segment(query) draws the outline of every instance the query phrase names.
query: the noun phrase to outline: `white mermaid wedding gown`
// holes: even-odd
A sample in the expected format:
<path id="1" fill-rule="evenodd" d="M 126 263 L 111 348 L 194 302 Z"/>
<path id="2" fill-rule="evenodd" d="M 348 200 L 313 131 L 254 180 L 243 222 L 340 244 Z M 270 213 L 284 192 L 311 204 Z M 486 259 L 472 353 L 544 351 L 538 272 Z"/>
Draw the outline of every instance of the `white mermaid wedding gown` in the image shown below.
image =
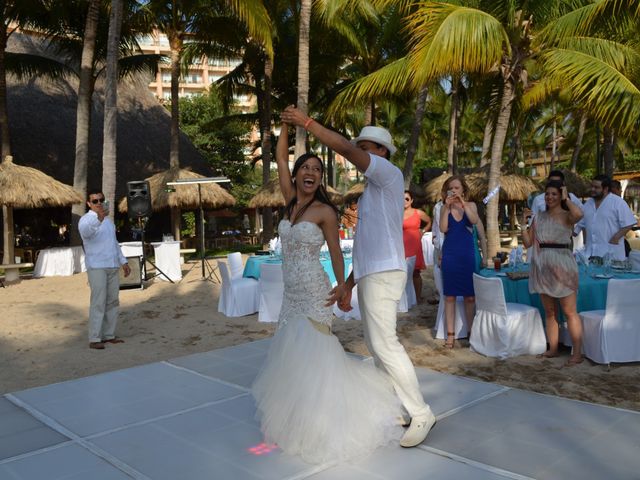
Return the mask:
<path id="1" fill-rule="evenodd" d="M 348 356 L 336 337 L 330 333 L 333 316 L 331 307 L 324 306 L 331 288 L 328 277 L 319 261 L 320 249 L 324 242 L 322 230 L 314 223 L 305 221 L 292 225 L 284 219 L 279 225 L 283 256 L 284 296 L 277 330 L 272 340 L 267 359 L 252 388 L 257 407 L 257 415 L 267 442 L 275 443 L 286 453 L 300 456 L 308 463 L 341 462 L 366 455 L 378 447 L 400 438 L 404 432 L 399 423 L 401 405 L 386 374 L 371 364 Z"/>

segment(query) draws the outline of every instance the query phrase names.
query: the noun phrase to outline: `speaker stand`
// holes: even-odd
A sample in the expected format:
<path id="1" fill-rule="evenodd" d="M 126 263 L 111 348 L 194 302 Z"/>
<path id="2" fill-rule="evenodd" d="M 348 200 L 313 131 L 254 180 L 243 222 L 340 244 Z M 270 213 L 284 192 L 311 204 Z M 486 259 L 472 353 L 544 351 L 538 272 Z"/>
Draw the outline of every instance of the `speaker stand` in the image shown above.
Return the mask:
<path id="1" fill-rule="evenodd" d="M 150 260 L 146 258 L 145 250 L 146 250 L 145 234 L 146 224 L 146 217 L 139 217 L 138 220 L 141 233 L 142 254 L 141 259 L 141 267 L 145 273 L 143 278 L 145 282 L 159 276 L 164 276 L 165 279 L 172 283 L 176 283 L 164 273 L 155 263 Z M 153 275 L 149 276 L 149 271 L 147 268 L 146 263 L 150 263 L 155 271 Z"/>

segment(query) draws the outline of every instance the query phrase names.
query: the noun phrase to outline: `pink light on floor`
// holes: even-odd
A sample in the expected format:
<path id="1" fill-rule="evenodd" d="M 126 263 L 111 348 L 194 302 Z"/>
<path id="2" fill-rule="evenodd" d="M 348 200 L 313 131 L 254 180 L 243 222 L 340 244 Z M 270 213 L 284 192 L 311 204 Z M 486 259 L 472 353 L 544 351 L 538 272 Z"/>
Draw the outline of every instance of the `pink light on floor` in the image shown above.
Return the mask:
<path id="1" fill-rule="evenodd" d="M 276 444 L 268 444 L 263 442 L 247 449 L 249 453 L 253 454 L 258 456 L 267 454 L 278 448 Z"/>

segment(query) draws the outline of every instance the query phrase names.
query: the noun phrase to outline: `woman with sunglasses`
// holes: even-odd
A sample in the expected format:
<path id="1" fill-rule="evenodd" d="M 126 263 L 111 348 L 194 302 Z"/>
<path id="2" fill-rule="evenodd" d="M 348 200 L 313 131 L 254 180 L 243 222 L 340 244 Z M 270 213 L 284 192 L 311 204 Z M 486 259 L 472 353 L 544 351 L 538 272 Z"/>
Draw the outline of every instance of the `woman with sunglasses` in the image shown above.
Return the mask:
<path id="1" fill-rule="evenodd" d="M 431 230 L 431 218 L 423 211 L 419 209 L 413 208 L 413 195 L 409 190 L 405 190 L 404 196 L 403 235 L 404 250 L 406 259 L 415 256 L 416 260 L 413 275 L 413 281 L 417 302 L 421 304 L 422 298 L 422 283 L 421 272 L 426 266 L 423 253 L 422 244 L 422 238 L 423 232 Z"/>

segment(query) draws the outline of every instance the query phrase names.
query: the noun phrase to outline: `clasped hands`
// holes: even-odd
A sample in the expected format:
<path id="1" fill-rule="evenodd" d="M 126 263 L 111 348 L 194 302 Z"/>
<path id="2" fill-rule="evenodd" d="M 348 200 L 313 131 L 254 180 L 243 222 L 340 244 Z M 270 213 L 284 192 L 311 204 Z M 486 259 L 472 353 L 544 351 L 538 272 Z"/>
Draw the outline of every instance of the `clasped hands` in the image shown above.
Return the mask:
<path id="1" fill-rule="evenodd" d="M 331 290 L 327 299 L 326 307 L 330 306 L 337 302 L 338 308 L 345 312 L 352 310 L 351 303 L 352 293 L 352 289 L 347 287 L 346 283 L 338 285 Z"/>

